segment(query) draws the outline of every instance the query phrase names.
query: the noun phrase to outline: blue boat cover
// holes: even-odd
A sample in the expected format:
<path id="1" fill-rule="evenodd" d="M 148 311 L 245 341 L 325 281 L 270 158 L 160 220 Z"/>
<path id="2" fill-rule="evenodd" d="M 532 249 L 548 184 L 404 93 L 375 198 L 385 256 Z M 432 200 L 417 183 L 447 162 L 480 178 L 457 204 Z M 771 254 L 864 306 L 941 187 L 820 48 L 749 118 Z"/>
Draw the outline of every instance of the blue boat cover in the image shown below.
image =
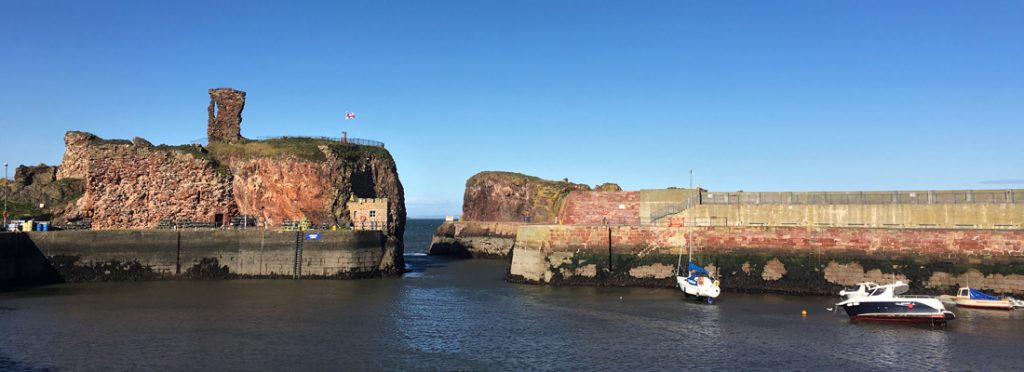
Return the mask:
<path id="1" fill-rule="evenodd" d="M 701 274 L 705 276 L 710 276 L 708 272 L 703 268 L 697 265 L 692 262 L 689 262 L 688 267 L 690 271 L 695 271 L 697 272 L 690 275 L 699 275 Z"/>
<path id="2" fill-rule="evenodd" d="M 975 300 L 999 300 L 999 298 L 994 296 L 989 295 L 977 290 L 970 288 L 969 290 L 970 296 L 969 294 L 970 299 Z"/>

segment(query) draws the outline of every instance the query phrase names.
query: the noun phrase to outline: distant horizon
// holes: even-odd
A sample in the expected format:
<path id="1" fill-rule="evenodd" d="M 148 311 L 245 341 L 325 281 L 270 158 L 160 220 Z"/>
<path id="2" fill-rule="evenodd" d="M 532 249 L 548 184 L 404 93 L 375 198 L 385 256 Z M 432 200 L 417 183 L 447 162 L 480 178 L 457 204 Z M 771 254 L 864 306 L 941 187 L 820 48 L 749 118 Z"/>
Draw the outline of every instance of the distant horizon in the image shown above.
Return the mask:
<path id="1" fill-rule="evenodd" d="M 0 69 L 7 72 L 0 90 L 1 161 L 16 165 L 60 162 L 65 131 L 82 130 L 106 138 L 145 138 L 154 143 L 185 144 L 206 135 L 207 88 L 230 87 L 247 91 L 242 136 L 349 136 L 383 141 L 397 163 L 410 217 L 459 215 L 466 179 L 483 170 L 503 170 L 594 185 L 610 181 L 630 190 L 686 186 L 688 169 L 695 170 L 695 183 L 711 190 L 814 191 L 998 189 L 1024 186 L 1024 145 L 1024 77 L 1023 2 L 999 1 L 980 3 L 809 1 L 715 3 L 684 1 L 617 2 L 557 1 L 478 2 L 468 0 L 371 2 L 217 3 L 80 2 L 61 0 L 49 2 L 11 2 L 0 6 L 0 23 L 6 26 Z"/>

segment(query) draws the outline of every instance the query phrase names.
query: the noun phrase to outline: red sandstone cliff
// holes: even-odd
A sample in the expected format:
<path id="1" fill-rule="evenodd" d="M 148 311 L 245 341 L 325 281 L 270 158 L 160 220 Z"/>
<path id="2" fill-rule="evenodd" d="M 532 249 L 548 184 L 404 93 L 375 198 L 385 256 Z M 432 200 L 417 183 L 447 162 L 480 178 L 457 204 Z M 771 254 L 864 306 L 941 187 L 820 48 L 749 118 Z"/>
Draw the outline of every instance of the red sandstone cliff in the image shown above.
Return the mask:
<path id="1" fill-rule="evenodd" d="M 209 145 L 155 146 L 143 139 L 125 140 L 106 140 L 85 132 L 68 132 L 65 136 L 66 150 L 55 179 L 79 185 L 84 191 L 80 198 L 57 209 L 59 222 L 90 218 L 94 229 L 127 229 L 156 227 L 162 220 L 206 222 L 228 222 L 232 216 L 241 214 L 255 217 L 257 223 L 278 226 L 285 220 L 307 219 L 314 224 L 349 226 L 347 203 L 351 198 L 388 198 L 388 234 L 402 241 L 406 216 L 403 190 L 394 160 L 383 146 L 366 146 L 315 138 L 284 138 L 262 141 L 248 140 L 241 136 L 241 115 L 245 105 L 245 92 L 227 88 L 209 89 L 208 124 Z"/>
<path id="2" fill-rule="evenodd" d="M 588 185 L 576 184 L 565 181 L 550 181 L 517 173 L 505 172 L 481 172 L 467 180 L 464 196 L 462 219 L 468 221 L 497 221 L 547 223 L 556 223 L 559 211 L 566 196 L 573 190 L 589 190 Z"/>
<path id="3" fill-rule="evenodd" d="M 273 225 L 279 224 L 282 220 L 307 218 L 313 222 L 347 226 L 350 222 L 346 202 L 353 196 L 364 198 L 388 198 L 390 220 L 389 233 L 398 237 L 403 236 L 406 213 L 404 203 L 404 193 L 394 161 L 385 149 L 323 141 L 312 148 L 320 153 L 312 153 L 306 158 L 296 155 L 283 153 L 278 155 L 257 157 L 236 151 L 239 146 L 231 146 L 227 154 L 220 154 L 216 151 L 223 145 L 213 145 L 214 153 L 229 169 L 233 177 L 232 190 L 239 213 L 255 216 Z"/>
<path id="4" fill-rule="evenodd" d="M 154 228 L 162 219 L 213 222 L 216 215 L 221 214 L 226 222 L 231 215 L 247 214 L 274 227 L 287 219 L 308 219 L 315 224 L 347 225 L 350 221 L 346 203 L 351 196 L 389 199 L 389 233 L 399 239 L 403 236 L 405 220 L 404 193 L 394 161 L 388 152 L 382 148 L 307 139 L 288 139 L 264 141 L 241 141 L 231 144 L 214 142 L 209 146 L 154 146 L 145 141 L 104 140 L 88 133 L 70 132 L 65 136 L 67 148 L 58 178 L 79 178 L 84 180 L 85 192 L 67 215 L 67 219 L 91 218 L 94 229 Z"/>

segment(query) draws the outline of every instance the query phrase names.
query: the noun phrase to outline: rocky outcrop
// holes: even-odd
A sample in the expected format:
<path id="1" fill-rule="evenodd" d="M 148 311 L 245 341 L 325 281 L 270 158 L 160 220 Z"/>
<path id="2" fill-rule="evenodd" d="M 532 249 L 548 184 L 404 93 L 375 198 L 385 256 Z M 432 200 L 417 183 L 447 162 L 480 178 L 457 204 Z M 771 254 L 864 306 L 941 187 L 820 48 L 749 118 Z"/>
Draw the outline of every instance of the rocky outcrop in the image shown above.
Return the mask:
<path id="1" fill-rule="evenodd" d="M 589 190 L 589 186 L 571 183 L 567 180 L 559 181 L 550 181 L 517 173 L 505 172 L 482 172 L 473 176 L 467 182 L 464 196 L 462 220 L 469 221 L 522 222 L 539 223 L 556 223 L 559 211 L 566 196 L 573 190 Z"/>
<path id="2" fill-rule="evenodd" d="M 308 219 L 312 224 L 348 226 L 350 217 L 345 202 L 352 197 L 389 199 L 389 235 L 402 239 L 405 221 L 404 194 L 394 161 L 383 148 L 338 143 L 325 140 L 293 139 L 250 141 L 234 144 L 211 144 L 209 148 L 196 145 L 174 146 L 154 146 L 141 139 L 133 141 L 105 140 L 86 133 L 68 134 L 69 149 L 79 156 L 68 160 L 84 170 L 68 174 L 84 173 L 85 190 L 68 219 L 91 218 L 94 229 L 121 229 L 154 228 L 161 220 L 211 222 L 218 220 L 226 222 L 231 216 L 242 214 L 256 217 L 260 224 L 278 226 L 285 220 Z"/>
<path id="3" fill-rule="evenodd" d="M 600 192 L 620 192 L 624 190 L 617 184 L 613 183 L 607 183 L 607 182 L 602 184 L 595 187 L 593 191 Z"/>
<path id="4" fill-rule="evenodd" d="M 208 142 L 215 142 L 236 143 L 242 139 L 240 130 L 241 126 L 241 113 L 244 108 L 245 100 L 245 92 L 228 88 L 217 88 L 208 90 L 211 100 L 208 109 Z"/>
<path id="5" fill-rule="evenodd" d="M 516 233 L 519 223 L 513 222 L 474 222 L 461 221 L 457 222 L 446 222 L 437 228 L 433 236 L 428 254 L 458 257 L 487 258 L 506 258 L 511 255 L 516 237 Z"/>
<path id="6" fill-rule="evenodd" d="M 239 213 L 253 216 L 272 225 L 280 224 L 283 220 L 305 218 L 316 224 L 347 226 L 351 223 L 346 203 L 352 196 L 363 198 L 388 198 L 390 222 L 388 231 L 390 235 L 400 238 L 404 235 L 406 213 L 404 203 L 404 191 L 398 176 L 394 160 L 386 150 L 380 148 L 338 143 L 325 142 L 313 147 L 320 155 L 313 158 L 305 158 L 295 155 L 281 154 L 270 157 L 255 157 L 244 151 L 213 152 L 228 168 L 233 177 L 232 190 Z"/>
<path id="7" fill-rule="evenodd" d="M 63 179 L 57 179 L 58 167 L 42 165 L 34 166 L 20 166 L 16 169 L 14 182 L 3 180 L 0 184 L 0 198 L 6 198 L 8 202 L 8 210 L 10 218 L 40 218 L 45 220 L 55 218 L 60 219 L 67 204 L 81 196 L 84 190 L 82 180 L 73 178 Z"/>

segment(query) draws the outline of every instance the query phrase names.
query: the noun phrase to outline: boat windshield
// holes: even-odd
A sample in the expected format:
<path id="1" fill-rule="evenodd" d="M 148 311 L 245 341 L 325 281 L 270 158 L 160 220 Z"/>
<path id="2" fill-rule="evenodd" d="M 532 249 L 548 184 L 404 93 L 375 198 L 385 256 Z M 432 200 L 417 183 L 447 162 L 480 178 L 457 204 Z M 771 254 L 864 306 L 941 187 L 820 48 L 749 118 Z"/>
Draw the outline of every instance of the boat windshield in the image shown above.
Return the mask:
<path id="1" fill-rule="evenodd" d="M 879 287 L 877 288 L 876 288 L 871 292 L 869 296 L 876 296 L 881 295 L 885 293 L 887 288 L 885 287 Z"/>

